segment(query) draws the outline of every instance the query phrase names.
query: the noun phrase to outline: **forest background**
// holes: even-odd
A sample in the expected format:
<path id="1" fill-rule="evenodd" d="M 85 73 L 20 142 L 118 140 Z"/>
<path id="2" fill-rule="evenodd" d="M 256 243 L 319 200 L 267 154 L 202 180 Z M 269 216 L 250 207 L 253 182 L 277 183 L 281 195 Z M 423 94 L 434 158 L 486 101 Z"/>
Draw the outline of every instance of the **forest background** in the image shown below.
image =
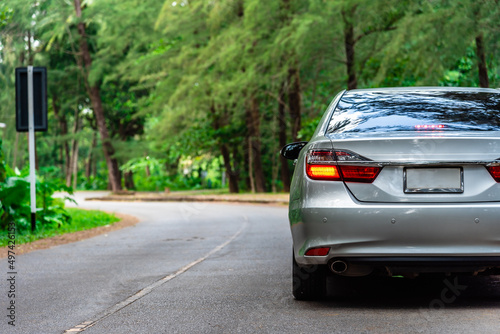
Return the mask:
<path id="1" fill-rule="evenodd" d="M 27 135 L 15 132 L 15 68 L 31 65 L 48 67 L 49 131 L 36 134 L 37 172 L 42 179 L 79 189 L 143 190 L 156 191 L 187 189 L 222 188 L 231 192 L 288 192 L 293 165 L 279 156 L 279 149 L 288 142 L 308 140 L 324 111 L 336 93 L 344 89 L 391 86 L 416 86 L 420 85 L 500 87 L 500 0 L 176 0 L 1 0 L 0 6 L 0 135 L 3 145 L 3 164 L 12 175 L 22 176 L 28 165 Z"/>

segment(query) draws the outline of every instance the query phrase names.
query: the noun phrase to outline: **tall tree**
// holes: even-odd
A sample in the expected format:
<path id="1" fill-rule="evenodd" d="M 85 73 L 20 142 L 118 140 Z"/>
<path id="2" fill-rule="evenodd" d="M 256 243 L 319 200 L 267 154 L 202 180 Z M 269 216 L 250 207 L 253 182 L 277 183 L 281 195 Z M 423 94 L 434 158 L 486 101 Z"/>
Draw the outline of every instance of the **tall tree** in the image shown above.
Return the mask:
<path id="1" fill-rule="evenodd" d="M 80 0 L 74 0 L 75 13 L 76 13 L 78 33 L 80 37 L 80 44 L 79 42 L 82 64 L 82 69 L 88 86 L 87 87 L 90 98 L 97 123 L 97 127 L 100 134 L 104 154 L 108 170 L 108 176 L 112 191 L 117 191 L 122 189 L 121 182 L 121 178 L 117 160 L 114 156 L 115 150 L 111 142 L 107 126 L 105 121 L 103 104 L 102 103 L 99 82 L 94 82 L 89 80 L 89 74 L 92 68 L 92 57 L 89 49 L 88 38 L 84 21 L 82 19 L 82 8 Z"/>
<path id="2" fill-rule="evenodd" d="M 493 53 L 500 35 L 497 25 L 500 9 L 496 0 L 460 0 L 454 1 L 439 0 L 435 1 L 420 1 L 410 2 L 406 15 L 393 39 L 387 45 L 387 57 L 382 61 L 377 81 L 381 82 L 386 77 L 394 63 L 404 58 L 405 67 L 400 76 L 404 77 L 410 74 L 418 78 L 417 83 L 427 85 L 436 85 L 443 78 L 445 73 L 467 54 L 469 49 L 473 47 L 476 59 L 477 75 L 474 84 L 483 87 L 489 87 L 488 58 L 494 60 Z"/>

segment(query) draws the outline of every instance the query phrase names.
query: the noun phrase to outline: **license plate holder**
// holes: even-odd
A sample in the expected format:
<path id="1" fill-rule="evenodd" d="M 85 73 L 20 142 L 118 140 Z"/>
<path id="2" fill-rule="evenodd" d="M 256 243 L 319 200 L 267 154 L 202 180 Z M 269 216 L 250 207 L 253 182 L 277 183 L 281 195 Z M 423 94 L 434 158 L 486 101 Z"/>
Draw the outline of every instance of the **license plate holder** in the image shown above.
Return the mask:
<path id="1" fill-rule="evenodd" d="M 416 168 L 404 168 L 404 192 L 411 194 L 447 193 L 464 193 L 463 171 L 463 167 L 442 167 L 436 168 L 418 167 Z"/>

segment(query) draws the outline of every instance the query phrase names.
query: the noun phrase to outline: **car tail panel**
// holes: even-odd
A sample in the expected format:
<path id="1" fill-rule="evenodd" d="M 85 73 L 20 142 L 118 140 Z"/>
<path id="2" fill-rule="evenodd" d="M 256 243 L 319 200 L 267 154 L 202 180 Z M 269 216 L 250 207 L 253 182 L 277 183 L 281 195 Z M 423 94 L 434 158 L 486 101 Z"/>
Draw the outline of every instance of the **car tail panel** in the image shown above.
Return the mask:
<path id="1" fill-rule="evenodd" d="M 357 200 L 364 202 L 385 202 L 389 203 L 408 202 L 483 202 L 500 201 L 500 151 L 500 137 L 486 137 L 461 138 L 444 136 L 439 138 L 416 137 L 376 138 L 361 138 L 336 140 L 332 141 L 335 150 L 354 152 L 358 155 L 364 157 L 366 161 L 337 161 L 339 170 L 348 189 Z M 355 177 L 346 177 L 352 171 L 358 174 L 360 170 L 374 176 L 370 183 Z"/>

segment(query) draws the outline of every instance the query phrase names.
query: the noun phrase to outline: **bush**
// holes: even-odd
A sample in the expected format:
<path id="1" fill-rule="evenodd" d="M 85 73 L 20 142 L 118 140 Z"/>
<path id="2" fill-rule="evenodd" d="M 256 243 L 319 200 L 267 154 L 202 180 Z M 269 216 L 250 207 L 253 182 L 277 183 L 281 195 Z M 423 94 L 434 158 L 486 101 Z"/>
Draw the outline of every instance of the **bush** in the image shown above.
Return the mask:
<path id="1" fill-rule="evenodd" d="M 6 230 L 9 223 L 15 221 L 18 232 L 31 231 L 30 185 L 29 178 L 29 172 L 27 168 L 21 171 L 12 169 L 7 166 L 4 161 L 0 143 L 0 230 Z M 66 186 L 59 181 L 54 181 L 46 180 L 41 177 L 37 177 L 36 181 L 37 197 L 37 209 L 36 213 L 37 221 L 37 229 L 50 225 L 57 228 L 70 223 L 71 219 L 64 207 L 64 200 L 68 198 L 61 199 L 52 197 L 55 191 L 65 191 L 72 195 L 72 189 Z"/>

